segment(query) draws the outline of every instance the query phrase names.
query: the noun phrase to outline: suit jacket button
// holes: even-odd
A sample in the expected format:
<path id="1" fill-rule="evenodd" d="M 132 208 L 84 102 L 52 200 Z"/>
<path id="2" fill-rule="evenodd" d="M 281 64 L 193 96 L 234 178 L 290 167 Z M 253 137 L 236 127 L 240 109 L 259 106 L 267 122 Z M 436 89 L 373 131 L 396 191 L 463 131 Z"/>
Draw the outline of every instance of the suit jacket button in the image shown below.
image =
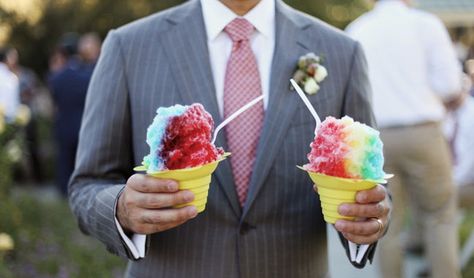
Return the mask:
<path id="1" fill-rule="evenodd" d="M 240 227 L 240 235 L 244 235 L 248 233 L 251 230 L 256 228 L 255 226 L 251 225 L 248 223 L 247 222 L 243 222 Z"/>

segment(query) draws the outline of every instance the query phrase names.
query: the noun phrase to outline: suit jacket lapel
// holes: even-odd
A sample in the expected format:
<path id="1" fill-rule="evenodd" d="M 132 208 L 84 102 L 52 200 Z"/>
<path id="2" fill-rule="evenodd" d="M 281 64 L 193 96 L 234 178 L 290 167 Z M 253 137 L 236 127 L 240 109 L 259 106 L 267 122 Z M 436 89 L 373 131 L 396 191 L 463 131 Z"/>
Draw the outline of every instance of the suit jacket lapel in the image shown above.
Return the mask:
<path id="1" fill-rule="evenodd" d="M 174 77 L 174 81 L 185 104 L 191 104 L 197 102 L 201 103 L 205 108 L 213 117 L 216 127 L 222 120 L 219 113 L 209 56 L 207 41 L 207 37 L 200 2 L 196 0 L 187 4 L 188 8 L 187 12 L 176 14 L 171 14 L 168 21 L 175 26 L 164 37 L 163 44 L 170 60 L 171 67 Z M 237 216 L 240 217 L 241 212 L 236 193 L 230 164 L 228 159 L 220 163 L 215 173 L 220 185 L 224 191 L 227 197 L 229 202 Z M 228 149 L 223 131 L 217 137 L 216 145 Z"/>
<path id="2" fill-rule="evenodd" d="M 269 172 L 283 140 L 299 101 L 297 94 L 290 90 L 290 84 L 289 80 L 293 75 L 296 68 L 299 57 L 309 52 L 304 35 L 304 28 L 308 25 L 303 23 L 299 24 L 291 19 L 291 9 L 280 1 L 277 1 L 276 9 L 276 27 L 275 50 L 272 64 L 271 81 L 268 107 L 267 108 L 264 122 L 264 126 L 257 150 L 257 154 L 248 195 L 244 209 L 242 220 L 245 218 L 257 196 Z"/>

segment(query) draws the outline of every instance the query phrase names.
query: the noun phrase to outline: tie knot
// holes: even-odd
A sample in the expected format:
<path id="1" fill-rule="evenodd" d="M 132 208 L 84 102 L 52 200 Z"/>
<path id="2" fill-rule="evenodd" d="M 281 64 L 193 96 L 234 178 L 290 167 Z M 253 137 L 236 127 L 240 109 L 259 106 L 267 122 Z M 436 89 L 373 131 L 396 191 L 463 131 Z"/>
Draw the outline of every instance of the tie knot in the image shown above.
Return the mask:
<path id="1" fill-rule="evenodd" d="M 233 42 L 236 42 L 244 40 L 249 40 L 255 28 L 254 27 L 249 21 L 243 18 L 236 18 L 227 25 L 224 29 L 224 30 L 230 37 Z"/>

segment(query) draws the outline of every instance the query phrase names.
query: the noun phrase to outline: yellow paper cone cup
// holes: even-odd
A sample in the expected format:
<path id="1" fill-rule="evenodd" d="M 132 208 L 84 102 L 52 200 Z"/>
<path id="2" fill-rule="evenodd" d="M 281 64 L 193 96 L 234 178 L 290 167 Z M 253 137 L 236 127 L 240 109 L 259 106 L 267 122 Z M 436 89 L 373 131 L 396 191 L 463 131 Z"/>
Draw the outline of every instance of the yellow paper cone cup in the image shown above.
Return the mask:
<path id="1" fill-rule="evenodd" d="M 171 179 L 177 181 L 179 184 L 179 190 L 188 190 L 194 193 L 195 197 L 193 201 L 188 203 L 177 206 L 175 207 L 178 208 L 189 206 L 195 206 L 198 212 L 199 213 L 205 210 L 212 174 L 216 169 L 219 163 L 231 154 L 225 153 L 221 158 L 213 162 L 197 167 L 175 170 L 168 170 L 157 172 L 147 172 L 148 175 L 162 179 Z M 133 169 L 136 171 L 146 171 L 145 166 L 140 166 Z"/>
<path id="2" fill-rule="evenodd" d="M 355 218 L 343 216 L 338 213 L 338 207 L 343 203 L 355 203 L 356 192 L 370 189 L 376 186 L 377 184 L 387 182 L 384 180 L 373 180 L 351 179 L 335 177 L 308 171 L 310 177 L 317 187 L 317 190 L 320 197 L 321 204 L 324 220 L 328 223 L 333 224 L 338 220 L 343 219 L 348 220 L 352 220 Z M 306 171 L 303 167 L 298 167 L 301 169 Z"/>

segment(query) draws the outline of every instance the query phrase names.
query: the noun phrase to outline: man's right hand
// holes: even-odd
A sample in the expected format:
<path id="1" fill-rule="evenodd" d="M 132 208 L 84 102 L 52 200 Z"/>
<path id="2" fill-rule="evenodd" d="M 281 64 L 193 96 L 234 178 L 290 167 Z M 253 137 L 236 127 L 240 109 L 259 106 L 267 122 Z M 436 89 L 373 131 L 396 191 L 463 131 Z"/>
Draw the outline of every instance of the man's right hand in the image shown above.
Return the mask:
<path id="1" fill-rule="evenodd" d="M 158 179 L 141 174 L 135 174 L 128 179 L 124 190 L 120 196 L 118 202 L 116 214 L 118 220 L 124 231 L 140 234 L 151 234 L 167 230 L 176 227 L 197 216 L 197 211 L 195 206 L 188 206 L 181 208 L 173 208 L 173 206 L 188 203 L 194 200 L 194 194 L 189 191 L 179 191 L 177 182 L 173 180 Z"/>

